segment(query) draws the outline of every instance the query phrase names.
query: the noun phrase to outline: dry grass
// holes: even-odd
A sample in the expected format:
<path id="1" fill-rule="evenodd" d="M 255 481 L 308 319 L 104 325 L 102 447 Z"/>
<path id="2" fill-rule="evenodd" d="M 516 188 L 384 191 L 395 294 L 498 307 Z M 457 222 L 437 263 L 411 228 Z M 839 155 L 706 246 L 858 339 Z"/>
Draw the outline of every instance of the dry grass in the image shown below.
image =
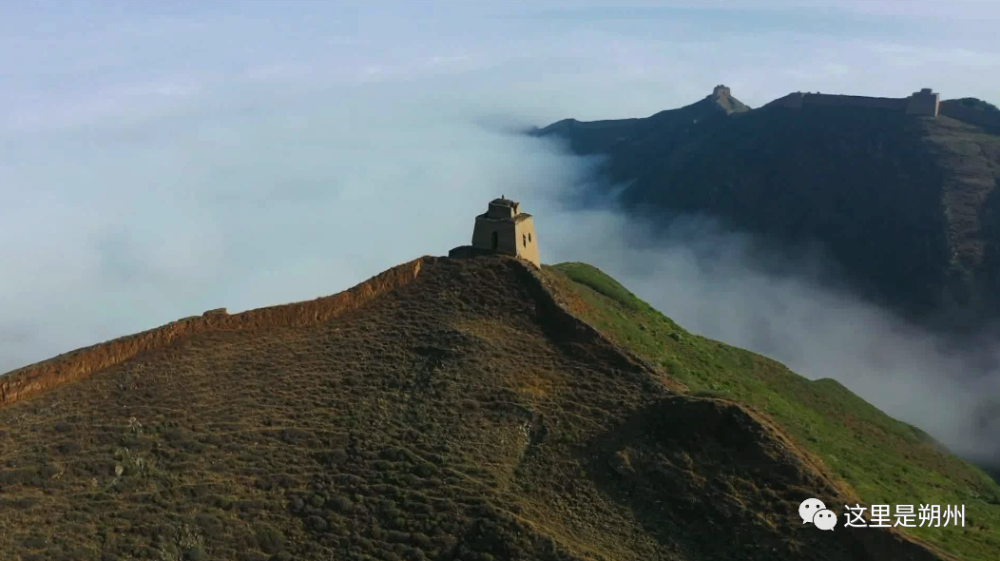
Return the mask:
<path id="1" fill-rule="evenodd" d="M 423 559 L 488 561 L 506 559 L 801 559 L 803 550 L 822 552 L 811 559 L 933 559 L 932 555 L 890 533 L 821 533 L 794 523 L 797 502 L 811 493 L 832 498 L 839 492 L 771 427 L 732 402 L 679 396 L 680 385 L 619 348 L 561 308 L 534 272 L 511 258 L 427 259 L 415 280 L 323 323 L 202 332 L 0 410 L 0 559 L 208 559 Z"/>

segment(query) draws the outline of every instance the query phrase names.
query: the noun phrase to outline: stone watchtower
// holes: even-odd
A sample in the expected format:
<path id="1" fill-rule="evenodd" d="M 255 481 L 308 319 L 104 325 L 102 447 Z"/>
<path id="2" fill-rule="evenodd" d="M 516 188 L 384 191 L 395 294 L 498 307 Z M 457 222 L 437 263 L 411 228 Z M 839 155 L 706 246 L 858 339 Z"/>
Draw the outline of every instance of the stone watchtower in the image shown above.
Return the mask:
<path id="1" fill-rule="evenodd" d="M 730 88 L 721 84 L 714 87 L 712 94 L 708 97 L 717 99 L 721 97 L 722 98 L 726 98 L 731 97 L 731 93 Z"/>
<path id="2" fill-rule="evenodd" d="M 906 114 L 912 114 L 925 115 L 937 117 L 939 113 L 940 102 L 938 93 L 934 93 L 931 88 L 924 88 L 917 92 L 913 93 L 908 99 L 906 107 Z"/>
<path id="3" fill-rule="evenodd" d="M 515 256 L 530 262 L 540 267 L 540 256 L 532 216 L 521 212 L 520 203 L 502 197 L 491 201 L 486 212 L 476 217 L 471 246 L 462 246 L 449 251 L 449 257 L 466 257 L 487 254 L 503 254 Z"/>

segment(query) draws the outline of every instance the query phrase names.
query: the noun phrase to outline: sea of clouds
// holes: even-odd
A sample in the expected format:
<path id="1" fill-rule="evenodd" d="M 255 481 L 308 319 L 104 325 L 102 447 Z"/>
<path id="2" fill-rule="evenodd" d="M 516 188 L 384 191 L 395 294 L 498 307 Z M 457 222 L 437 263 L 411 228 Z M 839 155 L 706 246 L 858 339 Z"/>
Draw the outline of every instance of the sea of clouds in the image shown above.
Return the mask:
<path id="1" fill-rule="evenodd" d="M 773 356 L 809 378 L 834 378 L 888 413 L 921 427 L 970 459 L 1000 458 L 1000 427 L 980 417 L 1000 392 L 1000 376 L 980 365 L 996 351 L 988 345 L 974 355 L 952 352 L 935 338 L 815 278 L 836 267 L 813 255 L 769 254 L 785 266 L 763 269 L 753 238 L 718 230 L 710 217 L 686 217 L 653 243 L 650 229 L 625 219 L 610 203 L 597 209 L 578 205 L 579 195 L 592 187 L 594 160 L 570 156 L 559 143 L 524 136 L 520 130 L 568 117 L 584 120 L 643 116 L 696 101 L 724 81 L 741 100 L 755 107 L 795 90 L 902 96 L 929 84 L 948 97 L 974 96 L 999 101 L 1000 48 L 978 39 L 997 18 L 968 8 L 941 14 L 930 3 L 901 15 L 890 10 L 845 11 L 858 3 L 823 3 L 822 13 L 843 25 L 832 26 L 792 3 L 748 2 L 738 10 L 719 4 L 625 2 L 483 3 L 427 2 L 365 3 L 275 2 L 3 3 L 0 14 L 0 373 L 85 345 L 142 330 L 219 306 L 234 312 L 335 293 L 397 264 L 425 254 L 440 255 L 470 239 L 474 215 L 500 193 L 516 199 L 535 215 L 543 262 L 584 261 L 599 266 L 691 331 Z"/>

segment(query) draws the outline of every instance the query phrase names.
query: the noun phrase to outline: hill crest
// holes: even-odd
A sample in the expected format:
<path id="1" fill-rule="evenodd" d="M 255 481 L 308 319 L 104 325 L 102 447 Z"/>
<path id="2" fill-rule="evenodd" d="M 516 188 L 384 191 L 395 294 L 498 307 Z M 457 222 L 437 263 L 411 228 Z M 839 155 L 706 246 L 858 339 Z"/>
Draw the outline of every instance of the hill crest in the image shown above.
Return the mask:
<path id="1" fill-rule="evenodd" d="M 703 110 L 712 98 L 645 118 L 590 122 L 561 121 L 532 133 L 564 140 L 575 154 L 603 156 L 599 173 L 606 182 L 594 182 L 592 188 L 618 194 L 623 210 L 665 228 L 677 214 L 711 215 L 727 228 L 757 235 L 775 248 L 797 247 L 805 241 L 817 242 L 841 269 L 857 294 L 938 332 L 968 333 L 1000 316 L 1000 224 L 996 220 L 1000 179 L 1000 113 L 984 102 L 969 99 L 937 102 L 937 95 L 926 88 L 905 99 L 794 93 L 756 109 L 733 113 Z"/>
<path id="2" fill-rule="evenodd" d="M 196 334 L 217 331 L 233 331 L 280 327 L 314 325 L 360 307 L 378 296 L 406 285 L 418 276 L 425 257 L 396 266 L 343 292 L 309 301 L 265 307 L 230 315 L 223 309 L 211 310 L 200 316 L 190 316 L 149 330 L 74 350 L 43 361 L 16 369 L 0 376 L 0 407 L 29 398 L 39 393 L 88 377 L 101 370 L 113 367 L 145 353 L 156 351 Z"/>
<path id="3" fill-rule="evenodd" d="M 14 513 L 0 546 L 87 560 L 103 552 L 150 558 L 201 549 L 215 557 L 265 558 L 283 551 L 302 557 L 378 558 L 595 560 L 602 559 L 801 559 L 804 552 L 823 551 L 816 559 L 949 559 L 947 555 L 896 531 L 821 532 L 790 522 L 801 499 L 817 495 L 833 504 L 860 499 L 768 416 L 731 400 L 690 394 L 685 385 L 571 311 L 585 306 L 558 270 L 533 268 L 507 256 L 458 259 L 426 257 L 393 269 L 334 297 L 227 316 L 210 313 L 195 324 L 204 326 L 76 380 L 0 407 L 0 439 L 9 468 L 0 472 L 0 505 Z M 162 528 L 153 533 L 125 530 L 95 543 L 93 527 Z"/>

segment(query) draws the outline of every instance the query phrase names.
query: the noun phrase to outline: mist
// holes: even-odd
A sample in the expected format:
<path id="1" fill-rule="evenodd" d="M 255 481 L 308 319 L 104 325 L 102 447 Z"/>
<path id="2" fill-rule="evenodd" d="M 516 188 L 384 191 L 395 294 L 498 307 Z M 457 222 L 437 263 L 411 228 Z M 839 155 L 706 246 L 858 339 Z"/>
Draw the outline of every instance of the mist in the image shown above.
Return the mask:
<path id="1" fill-rule="evenodd" d="M 747 234 L 733 233 L 708 216 L 684 216 L 672 219 L 668 228 L 635 222 L 615 212 L 556 213 L 556 226 L 561 229 L 587 224 L 586 231 L 603 233 L 586 237 L 583 248 L 570 247 L 576 242 L 561 238 L 557 242 L 560 259 L 589 262 L 601 268 L 687 330 L 774 358 L 808 379 L 833 378 L 889 415 L 921 428 L 956 453 L 972 461 L 988 465 L 1000 465 L 1000 373 L 995 366 L 1000 348 L 995 342 L 976 347 L 956 346 L 952 340 L 929 332 L 850 293 L 837 267 L 818 246 L 807 248 L 781 248 Z"/>
<path id="2" fill-rule="evenodd" d="M 914 7 L 903 14 L 852 14 L 834 2 L 824 8 L 844 26 L 815 27 L 808 6 L 785 10 L 765 1 L 734 11 L 713 4 L 711 8 L 580 1 L 537 7 L 532 3 L 418 3 L 377 4 L 269 3 L 4 3 L 0 12 L 0 302 L 0 372 L 221 306 L 233 312 L 336 293 L 401 262 L 469 243 L 474 218 L 491 199 L 504 193 L 535 215 L 543 262 L 584 261 L 600 267 L 689 330 L 774 357 L 808 378 L 833 378 L 895 417 L 919 426 L 968 459 L 998 458 L 999 426 L 981 425 L 976 413 L 1000 393 L 998 373 L 979 368 L 980 354 L 957 354 L 937 339 L 817 278 L 837 269 L 820 255 L 769 255 L 784 273 L 761 267 L 753 238 L 716 229 L 710 217 L 687 217 L 653 245 L 650 232 L 613 209 L 579 205 L 580 195 L 593 188 L 595 160 L 570 156 L 559 144 L 515 132 L 572 116 L 581 120 L 643 116 L 698 101 L 720 82 L 753 107 L 798 89 L 901 96 L 929 84 L 949 97 L 999 98 L 1000 57 L 995 45 L 980 44 L 969 31 L 997 20 L 955 11 L 950 26 Z"/>

